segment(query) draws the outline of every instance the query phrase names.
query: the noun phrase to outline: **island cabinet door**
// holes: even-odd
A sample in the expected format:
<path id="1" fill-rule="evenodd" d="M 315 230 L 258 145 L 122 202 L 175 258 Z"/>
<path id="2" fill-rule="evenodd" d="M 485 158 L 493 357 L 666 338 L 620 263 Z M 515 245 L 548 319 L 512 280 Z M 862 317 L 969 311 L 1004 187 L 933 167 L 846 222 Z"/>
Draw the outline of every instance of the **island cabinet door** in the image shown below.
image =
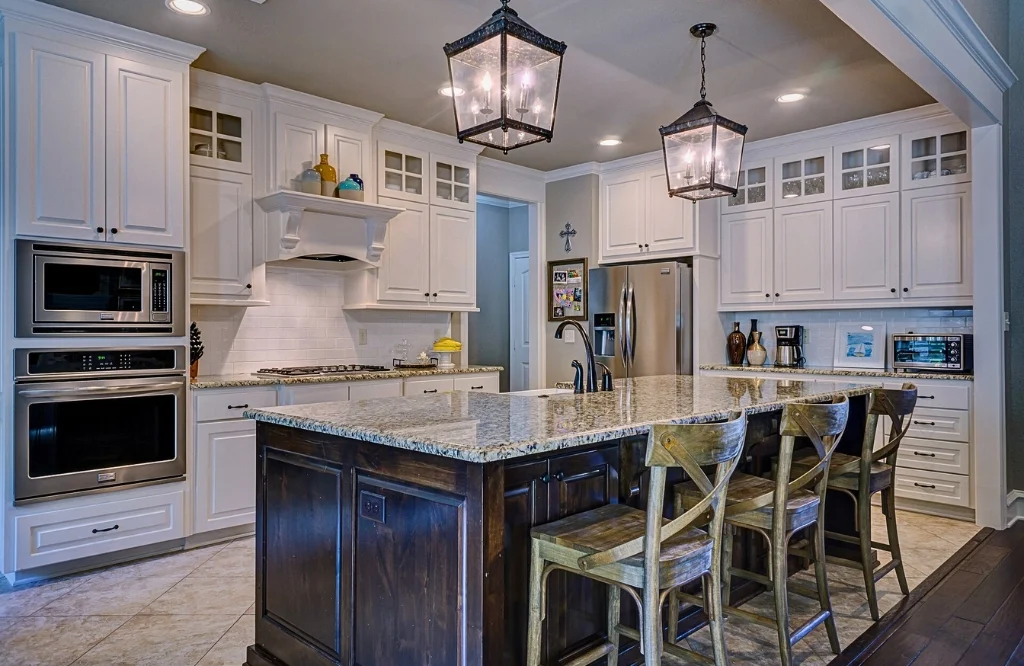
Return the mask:
<path id="1" fill-rule="evenodd" d="M 548 578 L 547 599 L 547 619 L 545 624 L 544 641 L 546 652 L 543 663 L 553 664 L 562 663 L 561 657 L 580 648 L 589 647 L 605 638 L 607 623 L 607 590 L 604 585 L 583 577 L 557 571 Z M 549 465 L 550 481 L 548 485 L 548 520 L 553 521 L 619 501 L 619 446 L 609 447 L 572 454 L 551 459 Z"/>

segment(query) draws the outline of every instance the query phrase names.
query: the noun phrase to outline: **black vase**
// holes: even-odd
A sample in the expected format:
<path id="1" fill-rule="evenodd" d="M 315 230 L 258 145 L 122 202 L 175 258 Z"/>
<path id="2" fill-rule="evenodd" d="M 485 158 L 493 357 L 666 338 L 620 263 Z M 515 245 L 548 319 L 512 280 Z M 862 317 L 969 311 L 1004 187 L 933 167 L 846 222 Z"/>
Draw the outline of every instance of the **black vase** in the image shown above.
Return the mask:
<path id="1" fill-rule="evenodd" d="M 754 333 L 757 332 L 757 319 L 751 319 L 751 327 L 749 332 L 746 338 L 746 347 L 750 347 L 754 342 Z"/>

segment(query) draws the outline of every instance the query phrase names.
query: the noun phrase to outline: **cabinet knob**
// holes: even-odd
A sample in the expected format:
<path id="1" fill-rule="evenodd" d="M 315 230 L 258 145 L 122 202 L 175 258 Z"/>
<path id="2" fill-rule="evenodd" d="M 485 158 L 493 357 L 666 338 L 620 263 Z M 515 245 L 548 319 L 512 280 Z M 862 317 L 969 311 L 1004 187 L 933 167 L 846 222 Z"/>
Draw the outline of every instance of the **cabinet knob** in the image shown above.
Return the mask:
<path id="1" fill-rule="evenodd" d="M 252 288 L 252 284 L 247 284 L 245 288 L 249 290 L 253 289 Z"/>
<path id="2" fill-rule="evenodd" d="M 638 243 L 638 247 L 642 252 L 643 248 L 643 245 Z"/>
<path id="3" fill-rule="evenodd" d="M 549 473 L 545 473 L 545 474 L 539 477 L 538 476 L 538 481 L 545 484 L 549 483 L 551 479 L 551 477 Z"/>
<path id="4" fill-rule="evenodd" d="M 116 228 L 111 228 L 109 233 L 116 234 L 118 233 L 118 229 Z"/>
<path id="5" fill-rule="evenodd" d="M 897 291 L 897 289 L 895 288 L 891 288 L 891 293 L 896 293 Z"/>
<path id="6" fill-rule="evenodd" d="M 649 244 L 645 243 L 644 246 L 645 249 L 649 248 Z"/>
<path id="7" fill-rule="evenodd" d="M 771 298 L 771 294 L 770 293 L 766 293 L 765 296 L 767 298 Z"/>
<path id="8" fill-rule="evenodd" d="M 559 471 L 553 475 L 554 480 L 560 481 L 560 482 L 564 480 L 565 476 L 564 472 Z"/>
<path id="9" fill-rule="evenodd" d="M 424 296 L 429 298 L 430 295 L 429 292 L 425 292 L 424 295 Z"/>
<path id="10" fill-rule="evenodd" d="M 909 292 L 909 288 L 905 287 L 903 289 L 904 294 L 905 293 Z"/>
<path id="11" fill-rule="evenodd" d="M 778 293 L 776 293 L 774 294 L 775 298 L 779 298 L 780 296 L 780 294 Z"/>
<path id="12" fill-rule="evenodd" d="M 97 233 L 103 233 L 105 229 L 103 228 L 105 227 L 97 227 L 96 230 Z"/>
<path id="13" fill-rule="evenodd" d="M 438 294 L 436 292 L 432 294 L 433 299 L 438 297 Z"/>

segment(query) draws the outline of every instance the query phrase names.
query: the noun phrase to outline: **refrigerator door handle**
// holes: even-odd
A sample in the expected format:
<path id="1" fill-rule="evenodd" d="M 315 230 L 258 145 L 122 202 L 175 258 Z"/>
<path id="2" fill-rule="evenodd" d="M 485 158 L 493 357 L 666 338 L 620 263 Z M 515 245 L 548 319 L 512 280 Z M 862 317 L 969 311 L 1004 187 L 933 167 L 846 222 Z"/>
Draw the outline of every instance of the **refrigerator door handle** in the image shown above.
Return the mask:
<path id="1" fill-rule="evenodd" d="M 623 367 L 627 367 L 627 342 L 626 319 L 625 313 L 627 289 L 626 282 L 623 282 L 620 294 L 618 305 L 616 333 L 619 339 L 620 357 L 623 363 Z"/>
<path id="2" fill-rule="evenodd" d="M 629 334 L 629 348 L 630 362 L 635 361 L 636 339 L 637 317 L 637 312 L 635 300 L 635 292 L 632 283 L 629 284 L 629 302 L 627 306 L 627 315 L 630 319 Z"/>

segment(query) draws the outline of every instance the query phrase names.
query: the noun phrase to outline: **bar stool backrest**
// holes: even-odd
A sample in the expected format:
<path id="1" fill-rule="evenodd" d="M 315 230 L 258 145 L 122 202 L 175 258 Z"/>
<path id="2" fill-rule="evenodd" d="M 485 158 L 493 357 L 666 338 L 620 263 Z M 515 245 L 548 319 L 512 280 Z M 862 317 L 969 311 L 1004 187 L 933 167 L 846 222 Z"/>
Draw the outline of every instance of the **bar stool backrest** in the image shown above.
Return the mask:
<path id="1" fill-rule="evenodd" d="M 862 449 L 862 460 L 866 461 L 865 468 L 871 463 L 886 459 L 891 466 L 895 467 L 898 448 L 908 431 L 911 424 L 911 416 L 916 406 L 918 394 L 918 389 L 914 384 L 907 382 L 899 389 L 875 389 L 872 393 Z M 879 416 L 888 416 L 891 422 L 891 426 L 886 444 L 875 452 L 873 449 Z"/>

